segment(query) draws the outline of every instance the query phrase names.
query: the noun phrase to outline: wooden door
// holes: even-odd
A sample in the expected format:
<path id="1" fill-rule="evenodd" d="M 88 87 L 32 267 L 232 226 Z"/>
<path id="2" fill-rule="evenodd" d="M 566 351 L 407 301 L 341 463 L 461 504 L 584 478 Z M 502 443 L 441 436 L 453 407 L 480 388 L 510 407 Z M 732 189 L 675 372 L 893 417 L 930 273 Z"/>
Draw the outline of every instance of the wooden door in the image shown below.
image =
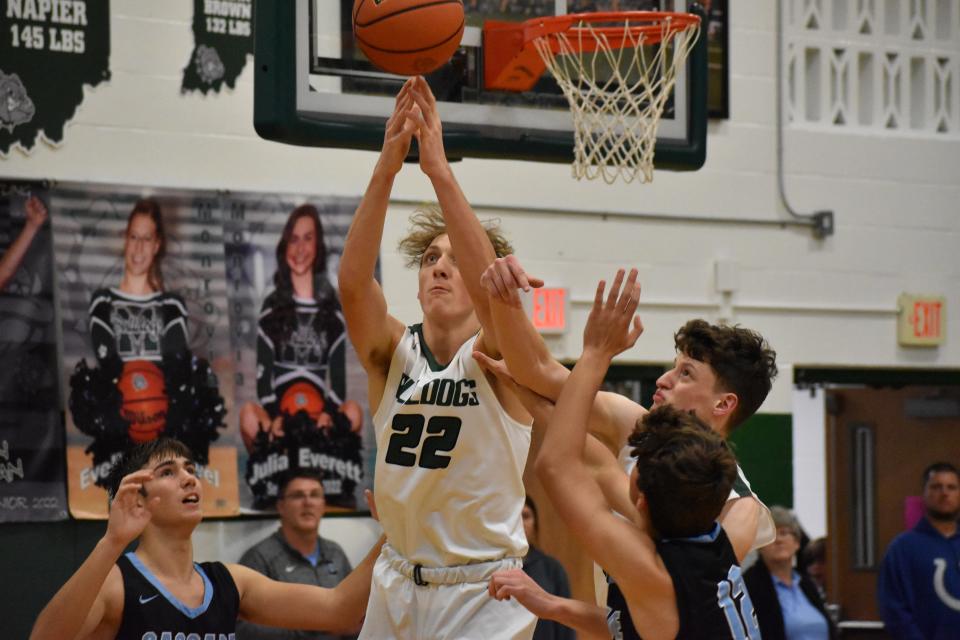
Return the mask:
<path id="1" fill-rule="evenodd" d="M 931 463 L 939 460 L 960 464 L 960 417 L 917 418 L 906 415 L 918 407 L 951 407 L 950 397 L 957 398 L 957 392 L 927 387 L 906 387 L 901 389 L 830 389 L 827 394 L 828 548 L 828 601 L 840 603 L 842 618 L 846 620 L 879 620 L 876 591 L 879 564 L 890 541 L 905 528 L 905 504 L 908 497 L 920 495 L 922 470 Z"/>

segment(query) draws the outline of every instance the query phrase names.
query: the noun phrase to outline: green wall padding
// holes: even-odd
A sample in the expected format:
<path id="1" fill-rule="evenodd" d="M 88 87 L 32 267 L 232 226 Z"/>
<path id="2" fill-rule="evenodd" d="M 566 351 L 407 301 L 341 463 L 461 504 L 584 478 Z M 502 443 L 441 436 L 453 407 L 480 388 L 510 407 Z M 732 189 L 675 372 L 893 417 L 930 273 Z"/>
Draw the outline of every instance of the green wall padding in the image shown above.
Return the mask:
<path id="1" fill-rule="evenodd" d="M 791 414 L 755 414 L 736 430 L 730 439 L 739 462 L 752 488 L 762 501 L 769 506 L 776 504 L 790 508 L 793 508 L 793 497 L 792 418 Z"/>

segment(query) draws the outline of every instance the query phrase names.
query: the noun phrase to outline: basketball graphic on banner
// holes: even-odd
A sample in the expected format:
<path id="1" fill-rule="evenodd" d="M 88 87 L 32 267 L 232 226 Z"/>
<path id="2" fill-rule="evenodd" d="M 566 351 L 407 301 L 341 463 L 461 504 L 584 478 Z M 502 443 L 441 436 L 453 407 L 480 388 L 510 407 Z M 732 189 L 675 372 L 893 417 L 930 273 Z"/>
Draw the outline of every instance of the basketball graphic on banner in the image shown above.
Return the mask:
<path id="1" fill-rule="evenodd" d="M 121 415 L 130 422 L 129 435 L 134 442 L 141 443 L 156 439 L 165 428 L 169 402 L 165 389 L 163 373 L 156 364 L 142 359 L 125 362 L 118 386 L 122 396 Z"/>
<path id="2" fill-rule="evenodd" d="M 281 411 L 291 416 L 302 410 L 306 412 L 314 421 L 319 420 L 325 405 L 323 397 L 319 390 L 308 382 L 298 382 L 291 385 L 283 394 L 280 404 Z"/>

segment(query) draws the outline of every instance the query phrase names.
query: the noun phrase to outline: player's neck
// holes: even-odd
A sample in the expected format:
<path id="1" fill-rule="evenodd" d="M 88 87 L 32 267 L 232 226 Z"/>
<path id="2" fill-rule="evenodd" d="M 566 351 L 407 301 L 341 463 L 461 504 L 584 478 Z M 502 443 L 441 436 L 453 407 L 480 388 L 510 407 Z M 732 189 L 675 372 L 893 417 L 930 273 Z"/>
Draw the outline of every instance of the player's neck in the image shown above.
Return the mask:
<path id="1" fill-rule="evenodd" d="M 155 292 L 150 285 L 147 275 L 129 275 L 125 273 L 120 283 L 119 288 L 121 292 L 133 295 L 147 295 Z"/>
<path id="2" fill-rule="evenodd" d="M 479 331 L 480 326 L 474 313 L 462 320 L 448 323 L 425 317 L 423 321 L 423 337 L 430 351 L 438 363 L 445 364 L 450 362 L 464 343 Z"/>
<path id="3" fill-rule="evenodd" d="M 305 557 L 311 555 L 316 551 L 318 536 L 316 531 L 310 530 L 306 531 L 296 530 L 291 527 L 281 525 L 281 532 L 288 545 Z"/>
<path id="4" fill-rule="evenodd" d="M 293 290 L 295 296 L 302 299 L 314 299 L 314 281 L 312 272 L 307 272 L 302 274 L 295 274 L 291 273 L 291 282 Z"/>
<path id="5" fill-rule="evenodd" d="M 159 529 L 148 527 L 140 538 L 136 553 L 138 557 L 155 575 L 177 580 L 187 580 L 193 575 L 193 550 L 191 536 L 175 533 L 165 529 Z"/>

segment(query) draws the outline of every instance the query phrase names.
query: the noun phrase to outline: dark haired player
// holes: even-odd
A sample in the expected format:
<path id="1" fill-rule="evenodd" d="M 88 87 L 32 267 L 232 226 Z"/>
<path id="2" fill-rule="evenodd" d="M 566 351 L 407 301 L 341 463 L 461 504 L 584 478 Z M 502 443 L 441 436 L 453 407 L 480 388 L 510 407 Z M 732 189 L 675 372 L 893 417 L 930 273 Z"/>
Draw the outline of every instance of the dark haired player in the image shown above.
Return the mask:
<path id="1" fill-rule="evenodd" d="M 34 625 L 30 640 L 121 639 L 152 640 L 183 637 L 233 639 L 238 618 L 270 626 L 348 633 L 355 632 L 362 622 L 369 590 L 372 566 L 381 545 L 377 544 L 361 565 L 334 589 L 276 582 L 244 566 L 218 563 L 194 563 L 192 533 L 201 520 L 202 486 L 195 474 L 195 466 L 189 449 L 178 441 L 162 438 L 132 448 L 116 463 L 109 484 L 112 499 L 107 531 L 86 560 L 41 612 Z M 124 553 L 124 548 L 137 539 L 137 551 Z"/>
<path id="2" fill-rule="evenodd" d="M 652 408 L 667 405 L 692 413 L 725 439 L 758 409 L 768 394 L 777 371 L 774 352 L 759 333 L 742 327 L 711 324 L 701 319 L 687 321 L 674 335 L 677 355 L 673 367 L 657 380 Z M 550 355 L 542 339 L 523 312 L 517 290 L 540 282 L 527 275 L 514 255 L 493 260 L 481 278 L 493 301 L 490 307 L 500 338 L 501 350 L 510 375 L 519 383 L 550 399 L 556 399 L 570 372 Z M 590 427 L 593 437 L 588 441 L 587 454 L 597 476 L 617 475 L 617 464 L 629 473 L 634 463 L 626 440 L 637 423 L 648 412 L 642 406 L 616 393 L 600 392 L 595 401 Z M 726 509 L 736 509 L 757 519 L 757 530 L 753 548 L 767 545 L 775 539 L 776 531 L 768 511 L 752 491 L 740 469 Z M 503 369 L 503 364 L 485 360 L 485 367 Z M 631 505 L 621 505 L 628 512 Z"/>
<path id="3" fill-rule="evenodd" d="M 578 630 L 607 634 L 618 639 L 639 639 L 652 640 L 663 639 L 759 639 L 753 607 L 743 585 L 739 564 L 754 539 L 754 522 L 733 512 L 720 516 L 737 474 L 736 460 L 722 437 L 688 412 L 664 404 L 651 410 L 628 438 L 637 463 L 628 482 L 602 490 L 584 460 L 588 421 L 594 400 L 613 357 L 633 345 L 643 329 L 635 313 L 640 295 L 635 270 L 631 272 L 622 295 L 620 289 L 625 273 L 620 270 L 605 301 L 603 280 L 598 286 L 595 301 L 584 332 L 584 351 L 555 404 L 525 389 L 516 390 L 538 425 L 549 423 L 534 467 L 555 507 L 595 561 L 607 571 L 611 581 L 607 604 L 609 613 L 604 624 L 603 609 L 579 603 L 594 615 L 581 618 Z M 624 491 L 635 508 L 629 520 L 614 513 L 607 496 L 610 491 Z M 511 588 L 494 577 L 489 590 L 498 599 L 512 596 Z"/>

